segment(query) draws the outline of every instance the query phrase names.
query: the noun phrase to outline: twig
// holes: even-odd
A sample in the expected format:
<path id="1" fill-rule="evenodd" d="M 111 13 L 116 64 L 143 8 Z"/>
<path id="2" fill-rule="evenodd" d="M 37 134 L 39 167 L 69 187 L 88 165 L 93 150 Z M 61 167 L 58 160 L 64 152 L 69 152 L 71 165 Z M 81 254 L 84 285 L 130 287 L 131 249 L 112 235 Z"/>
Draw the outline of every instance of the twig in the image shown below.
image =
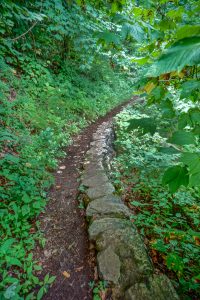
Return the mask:
<path id="1" fill-rule="evenodd" d="M 25 32 L 19 36 L 15 38 L 9 40 L 11 41 L 15 41 L 23 37 L 28 33 L 36 26 L 39 21 L 38 19 L 37 21 L 35 21 L 29 29 Z M 42 0 L 42 4 L 41 5 L 39 13 L 40 12 L 41 13 L 43 7 L 44 1 L 45 0 Z"/>
<path id="2" fill-rule="evenodd" d="M 15 38 L 9 40 L 14 41 L 15 41 L 23 37 L 28 33 L 36 26 L 39 21 L 35 21 L 37 22 L 34 22 L 32 26 L 25 32 L 19 36 Z"/>

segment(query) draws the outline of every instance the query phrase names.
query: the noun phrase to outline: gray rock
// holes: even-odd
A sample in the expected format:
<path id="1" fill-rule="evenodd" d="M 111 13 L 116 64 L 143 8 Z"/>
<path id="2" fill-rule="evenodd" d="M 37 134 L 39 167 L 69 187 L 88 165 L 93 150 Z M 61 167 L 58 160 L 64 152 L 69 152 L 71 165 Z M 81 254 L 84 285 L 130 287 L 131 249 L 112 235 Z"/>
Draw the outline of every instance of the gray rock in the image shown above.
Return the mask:
<path id="1" fill-rule="evenodd" d="M 146 281 L 142 283 L 137 283 L 127 290 L 125 294 L 125 300 L 174 300 L 178 300 L 179 298 L 173 287 L 171 282 L 170 281 L 167 276 L 163 275 L 153 275 L 152 277 L 146 278 Z"/>
<path id="2" fill-rule="evenodd" d="M 106 154 L 106 149 L 102 147 L 98 148 L 92 147 L 91 149 L 87 151 L 86 156 L 86 158 L 90 159 L 94 159 L 95 157 L 99 158 L 97 157 L 102 157 L 105 152 Z"/>
<path id="3" fill-rule="evenodd" d="M 100 176 L 98 177 L 103 176 L 105 175 L 105 171 L 103 170 L 95 170 L 94 168 L 94 172 L 89 173 L 84 170 L 81 176 L 81 183 L 86 180 L 86 181 L 91 179 L 93 177 Z"/>
<path id="4" fill-rule="evenodd" d="M 115 218 L 111 218 L 107 217 L 102 219 L 96 220 L 91 224 L 88 231 L 89 231 L 89 238 L 94 241 L 97 240 L 100 235 L 106 231 L 115 231 L 121 229 L 126 228 L 126 226 L 131 226 L 130 221 L 127 221 L 123 219 Z"/>
<path id="5" fill-rule="evenodd" d="M 123 203 L 120 197 L 116 195 L 112 195 L 114 194 L 110 195 L 108 195 L 97 199 L 101 199 L 103 201 L 107 201 L 111 203 L 118 203 L 122 204 Z"/>
<path id="6" fill-rule="evenodd" d="M 95 220 L 89 228 L 89 233 L 90 239 L 96 241 L 96 249 L 101 252 L 108 248 L 111 248 L 119 258 L 121 263 L 120 279 L 118 288 L 120 295 L 128 287 L 142 280 L 146 276 L 153 274 L 153 269 L 145 248 L 140 236 L 137 231 L 136 227 L 132 225 L 130 221 L 124 219 L 114 218 L 105 218 L 103 219 Z"/>
<path id="7" fill-rule="evenodd" d="M 87 174 L 88 177 L 94 176 L 100 171 L 104 171 L 105 173 L 103 165 L 101 163 L 97 163 L 93 162 L 94 163 L 89 163 L 84 165 L 84 173 Z"/>
<path id="8" fill-rule="evenodd" d="M 105 184 L 105 183 L 109 181 L 108 177 L 106 176 L 104 172 L 103 173 L 99 173 L 93 176 L 88 177 L 84 176 L 83 175 L 82 184 L 87 187 L 92 187 L 101 186 Z"/>
<path id="9" fill-rule="evenodd" d="M 100 186 L 100 185 L 93 188 L 93 187 L 86 190 L 86 193 L 88 197 L 92 200 L 108 195 L 114 193 L 115 190 L 113 186 L 110 182 L 108 182 L 104 183 L 104 184 Z"/>
<path id="10" fill-rule="evenodd" d="M 91 217 L 95 218 L 94 219 L 108 216 L 109 217 L 124 218 L 128 218 L 132 215 L 131 214 L 129 210 L 123 203 L 109 202 L 108 198 L 107 200 L 103 200 L 100 198 L 101 199 L 97 199 L 89 203 L 89 204 L 86 211 L 86 216 Z"/>
<path id="11" fill-rule="evenodd" d="M 93 139 L 94 141 L 105 140 L 111 137 L 112 135 L 112 127 L 110 123 L 106 123 L 106 124 L 101 125 L 98 129 L 93 135 Z"/>
<path id="12" fill-rule="evenodd" d="M 107 147 L 108 147 L 105 139 L 103 140 L 98 140 L 90 143 L 91 147 L 92 146 L 91 150 L 88 150 L 92 152 L 94 148 L 96 150 L 101 150 L 102 148 L 107 149 Z"/>
<path id="13" fill-rule="evenodd" d="M 96 141 L 104 141 L 105 140 L 105 136 L 104 138 L 103 134 L 98 133 L 94 133 L 93 136 L 93 140 Z"/>
<path id="14" fill-rule="evenodd" d="M 124 228 L 118 228 L 114 230 L 108 226 L 108 230 L 106 230 L 102 233 L 97 236 L 96 241 L 96 247 L 99 252 L 109 247 L 113 248 L 115 252 L 119 257 L 122 265 L 121 270 L 121 278 L 120 285 L 124 288 L 128 285 L 132 285 L 140 280 L 145 276 L 149 275 L 153 273 L 152 265 L 150 261 L 143 243 L 140 236 L 135 228 L 127 224 Z"/>
<path id="15" fill-rule="evenodd" d="M 96 157 L 89 157 L 83 164 L 83 168 L 86 169 L 88 169 L 86 168 L 92 165 L 93 166 L 101 166 L 101 168 L 103 167 L 102 162 L 102 157 L 94 156 Z"/>
<path id="16" fill-rule="evenodd" d="M 107 281 L 117 284 L 119 280 L 120 276 L 120 268 L 121 264 L 118 255 L 116 255 L 112 248 L 109 247 L 103 251 L 98 253 L 97 258 L 98 267 L 100 278 Z"/>

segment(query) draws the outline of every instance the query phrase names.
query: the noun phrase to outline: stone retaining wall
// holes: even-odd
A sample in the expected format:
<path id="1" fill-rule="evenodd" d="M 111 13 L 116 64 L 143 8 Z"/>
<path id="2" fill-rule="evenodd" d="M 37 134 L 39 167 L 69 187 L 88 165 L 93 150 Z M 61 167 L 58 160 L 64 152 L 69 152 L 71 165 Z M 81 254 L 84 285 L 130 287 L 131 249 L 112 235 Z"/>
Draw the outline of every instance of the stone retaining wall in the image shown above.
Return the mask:
<path id="1" fill-rule="evenodd" d="M 86 212 L 89 224 L 89 237 L 91 242 L 94 242 L 97 250 L 97 261 L 99 278 L 109 282 L 112 290 L 112 299 L 139 300 L 172 300 L 179 299 L 170 281 L 167 276 L 155 274 L 153 267 L 145 248 L 144 244 L 139 235 L 136 228 L 130 220 L 131 213 L 126 205 L 124 204 L 119 196 L 115 195 L 115 189 L 108 176 L 110 167 L 109 161 L 112 155 L 112 149 L 113 131 L 111 122 L 104 122 L 99 126 L 97 130 L 93 135 L 93 141 L 90 148 L 87 152 L 85 161 L 83 167 L 82 183 L 86 188 L 86 203 L 87 207 Z"/>

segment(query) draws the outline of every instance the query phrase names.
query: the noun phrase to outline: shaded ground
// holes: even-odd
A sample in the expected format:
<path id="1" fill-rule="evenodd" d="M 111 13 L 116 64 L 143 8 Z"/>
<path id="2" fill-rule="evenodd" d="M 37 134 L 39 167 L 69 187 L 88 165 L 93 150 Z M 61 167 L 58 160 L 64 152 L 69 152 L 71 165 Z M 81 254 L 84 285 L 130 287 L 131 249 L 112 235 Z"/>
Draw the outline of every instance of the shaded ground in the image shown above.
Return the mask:
<path id="1" fill-rule="evenodd" d="M 85 219 L 84 211 L 78 208 L 79 203 L 77 199 L 78 193 L 80 172 L 85 153 L 89 147 L 93 134 L 101 123 L 110 119 L 118 113 L 128 102 L 126 102 L 114 109 L 104 117 L 99 119 L 88 127 L 79 135 L 74 138 L 73 144 L 66 149 L 67 157 L 61 163 L 59 169 L 55 174 L 55 184 L 52 188 L 49 195 L 50 200 L 44 213 L 40 215 L 41 228 L 46 239 L 46 244 L 44 249 L 39 249 L 36 254 L 43 267 L 43 274 L 49 273 L 56 276 L 56 280 L 48 292 L 43 298 L 45 300 L 59 300 L 63 299 L 68 300 L 88 300 L 92 299 L 92 291 L 89 286 L 89 282 L 95 279 L 95 252 L 90 246 L 87 234 L 87 225 Z"/>

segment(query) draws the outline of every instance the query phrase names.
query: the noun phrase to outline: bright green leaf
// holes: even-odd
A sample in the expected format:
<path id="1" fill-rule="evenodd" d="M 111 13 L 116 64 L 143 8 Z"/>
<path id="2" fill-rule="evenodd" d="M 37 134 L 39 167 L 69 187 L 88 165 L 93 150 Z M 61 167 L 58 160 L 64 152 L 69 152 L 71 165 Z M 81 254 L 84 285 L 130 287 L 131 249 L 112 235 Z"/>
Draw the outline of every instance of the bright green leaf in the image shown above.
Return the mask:
<path id="1" fill-rule="evenodd" d="M 187 186 L 189 181 L 189 177 L 188 175 L 187 168 L 177 165 L 169 168 L 166 170 L 163 176 L 163 181 L 162 179 L 163 184 L 168 184 L 171 193 L 175 193 L 181 185 Z"/>
<path id="2" fill-rule="evenodd" d="M 178 41 L 174 44 L 173 44 L 171 48 L 167 49 L 165 53 L 152 65 L 147 73 L 147 76 L 158 76 L 162 74 L 169 73 L 173 71 L 181 71 L 186 65 L 190 66 L 197 65 L 200 63 L 200 37 L 196 36 L 194 37 L 186 38 Z"/>
<path id="3" fill-rule="evenodd" d="M 6 255 L 6 260 L 9 265 L 16 265 L 14 266 L 22 267 L 22 264 L 19 259 L 13 257 L 7 256 Z"/>
<path id="4" fill-rule="evenodd" d="M 179 130 L 179 131 L 174 132 L 172 136 L 169 140 L 170 143 L 173 143 L 179 145 L 183 145 L 194 144 L 195 142 L 195 136 L 192 132 L 188 132 L 183 130 Z"/>

